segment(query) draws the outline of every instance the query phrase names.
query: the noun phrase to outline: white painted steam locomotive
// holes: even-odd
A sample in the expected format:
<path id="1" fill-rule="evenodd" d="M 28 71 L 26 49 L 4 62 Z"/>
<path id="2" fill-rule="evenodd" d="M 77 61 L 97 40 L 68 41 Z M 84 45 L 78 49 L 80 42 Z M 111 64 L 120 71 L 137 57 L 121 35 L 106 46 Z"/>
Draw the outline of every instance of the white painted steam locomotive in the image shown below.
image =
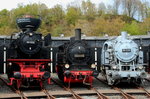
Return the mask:
<path id="1" fill-rule="evenodd" d="M 142 84 L 142 83 L 146 77 L 147 75 L 145 71 L 145 69 L 143 65 L 143 51 L 141 50 L 141 46 L 138 46 L 132 39 L 128 37 L 126 32 L 121 32 L 121 36 L 116 37 L 118 38 L 112 39 L 111 39 L 105 42 L 102 49 L 101 59 L 102 67 L 102 72 L 106 78 L 108 85 L 113 85 L 117 84 L 121 82 L 127 82 L 131 83 L 132 82 L 138 84 Z"/>

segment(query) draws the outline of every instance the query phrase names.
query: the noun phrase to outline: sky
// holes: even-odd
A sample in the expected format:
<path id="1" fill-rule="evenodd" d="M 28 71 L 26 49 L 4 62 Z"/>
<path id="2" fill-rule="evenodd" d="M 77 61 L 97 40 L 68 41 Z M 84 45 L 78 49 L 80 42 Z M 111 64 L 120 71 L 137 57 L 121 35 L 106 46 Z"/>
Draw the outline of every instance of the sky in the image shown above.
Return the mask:
<path id="1" fill-rule="evenodd" d="M 51 8 L 57 4 L 59 4 L 63 6 L 65 9 L 67 5 L 72 3 L 73 2 L 78 3 L 76 4 L 80 4 L 83 0 L 3 0 L 4 1 L 0 3 L 0 10 L 7 9 L 7 10 L 11 10 L 15 8 L 17 8 L 18 4 L 22 4 L 25 5 L 35 3 L 42 3 L 46 4 L 48 8 Z M 102 2 L 104 2 L 106 4 L 111 4 L 109 3 L 113 0 L 89 0 L 92 2 L 96 4 L 98 4 Z M 84 0 L 85 1 L 87 0 Z"/>

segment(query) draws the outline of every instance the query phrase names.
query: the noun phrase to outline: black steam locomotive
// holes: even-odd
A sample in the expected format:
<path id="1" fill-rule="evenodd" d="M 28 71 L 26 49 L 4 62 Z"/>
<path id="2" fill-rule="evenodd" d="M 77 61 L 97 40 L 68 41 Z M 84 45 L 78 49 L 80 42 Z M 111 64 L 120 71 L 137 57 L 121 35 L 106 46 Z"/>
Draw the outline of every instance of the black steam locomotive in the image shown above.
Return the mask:
<path id="1" fill-rule="evenodd" d="M 56 57 L 57 60 L 56 71 L 58 75 L 58 76 L 63 82 L 68 83 L 75 83 L 79 82 L 88 85 L 92 85 L 93 77 L 98 75 L 98 72 L 95 70 L 96 66 L 91 60 L 92 60 L 91 55 L 92 57 L 93 52 L 92 54 L 91 48 L 87 43 L 85 40 L 81 40 L 81 29 L 76 29 L 75 32 L 75 37 L 72 37 L 69 42 L 66 43 L 58 47 L 59 50 Z"/>
<path id="2" fill-rule="evenodd" d="M 148 63 L 147 71 L 150 75 L 150 44 L 148 47 L 147 59 Z"/>
<path id="3" fill-rule="evenodd" d="M 39 18 L 33 18 L 32 16 L 26 15 L 21 18 L 18 18 L 16 21 L 18 26 L 22 31 L 16 34 L 17 35 L 12 35 L 10 39 L 10 43 L 7 49 L 7 71 L 8 77 L 10 80 L 9 86 L 15 84 L 18 89 L 21 85 L 23 85 L 27 87 L 34 85 L 36 83 L 40 84 L 41 88 L 42 86 L 42 81 L 44 80 L 48 80 L 48 83 L 50 83 L 50 62 L 51 60 L 49 58 L 50 54 L 49 49 L 49 45 L 51 40 L 51 36 L 49 33 L 46 37 L 45 35 L 44 41 L 42 38 L 42 34 L 35 31 L 39 28 L 39 27 L 41 23 L 41 19 Z"/>

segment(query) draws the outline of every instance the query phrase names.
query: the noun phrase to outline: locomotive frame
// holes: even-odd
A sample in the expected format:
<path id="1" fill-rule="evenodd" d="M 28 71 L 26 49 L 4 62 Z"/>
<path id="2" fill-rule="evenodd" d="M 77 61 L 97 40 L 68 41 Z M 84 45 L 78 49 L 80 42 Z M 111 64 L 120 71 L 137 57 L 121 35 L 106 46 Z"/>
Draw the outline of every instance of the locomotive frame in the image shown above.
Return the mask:
<path id="1" fill-rule="evenodd" d="M 50 84 L 50 74 L 49 76 L 48 72 L 42 71 L 40 71 L 40 69 L 44 69 L 44 66 L 45 64 L 50 62 L 52 60 L 48 59 L 9 59 L 7 60 L 9 68 L 13 67 L 13 65 L 18 65 L 20 69 L 20 71 L 16 71 L 12 72 L 14 73 L 14 76 L 9 78 L 10 79 L 10 83 L 7 84 L 9 85 L 13 85 L 15 81 L 16 85 L 14 86 L 19 89 L 21 86 L 23 82 L 24 84 L 23 80 L 26 79 L 28 80 L 25 82 L 27 85 L 27 87 L 31 87 L 29 82 L 36 81 L 38 81 L 35 83 L 39 83 L 39 84 L 42 89 L 43 85 L 42 81 L 46 79 L 47 79 L 47 83 Z"/>

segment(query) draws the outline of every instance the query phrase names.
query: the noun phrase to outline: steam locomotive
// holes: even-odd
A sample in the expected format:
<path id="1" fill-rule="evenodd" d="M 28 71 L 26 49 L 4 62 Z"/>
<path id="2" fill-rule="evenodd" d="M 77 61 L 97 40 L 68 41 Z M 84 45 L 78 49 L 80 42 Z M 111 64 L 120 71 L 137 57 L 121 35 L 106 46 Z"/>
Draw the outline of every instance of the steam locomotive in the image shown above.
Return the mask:
<path id="1" fill-rule="evenodd" d="M 142 84 L 142 83 L 146 77 L 147 75 L 145 71 L 145 68 L 143 64 L 143 52 L 141 49 L 142 47 L 137 45 L 133 40 L 128 37 L 126 32 L 121 32 L 122 35 L 114 39 L 111 39 L 105 42 L 102 49 L 101 59 L 102 67 L 102 73 L 106 78 L 109 85 L 113 85 L 117 84 L 121 82 L 126 82 L 131 83 Z"/>
<path id="2" fill-rule="evenodd" d="M 50 43 L 51 39 L 51 35 L 49 34 L 42 39 L 42 34 L 35 31 L 39 28 L 39 27 L 41 23 L 41 19 L 40 18 L 36 18 L 32 16 L 28 15 L 24 15 L 23 17 L 19 18 L 17 18 L 16 22 L 18 26 L 21 30 L 22 31 L 18 33 L 14 35 L 15 34 L 12 34 L 10 39 L 10 43 L 7 49 L 7 74 L 10 81 L 9 85 L 13 85 L 18 88 L 22 87 L 20 86 L 28 87 L 36 85 L 34 84 L 40 85 L 40 87 L 43 87 L 43 81 L 46 80 L 47 80 L 48 83 L 50 83 L 50 64 L 51 60 L 49 58 L 50 55 L 49 48 Z"/>
<path id="3" fill-rule="evenodd" d="M 147 65 L 148 63 L 147 71 L 149 75 L 150 73 L 150 45 L 149 43 L 147 55 L 147 62 L 148 60 Z"/>
<path id="4" fill-rule="evenodd" d="M 86 85 L 92 85 L 93 77 L 98 75 L 98 72 L 95 70 L 96 66 L 93 62 L 92 64 L 91 57 L 92 55 L 91 48 L 87 43 L 85 40 L 81 40 L 81 29 L 75 29 L 75 37 L 72 37 L 69 42 L 68 42 L 64 44 L 59 46 L 58 48 L 58 52 L 56 58 L 57 60 L 56 71 L 58 75 L 59 79 L 60 79 L 65 83 L 69 83 L 67 84 L 74 83 L 82 83 Z"/>

